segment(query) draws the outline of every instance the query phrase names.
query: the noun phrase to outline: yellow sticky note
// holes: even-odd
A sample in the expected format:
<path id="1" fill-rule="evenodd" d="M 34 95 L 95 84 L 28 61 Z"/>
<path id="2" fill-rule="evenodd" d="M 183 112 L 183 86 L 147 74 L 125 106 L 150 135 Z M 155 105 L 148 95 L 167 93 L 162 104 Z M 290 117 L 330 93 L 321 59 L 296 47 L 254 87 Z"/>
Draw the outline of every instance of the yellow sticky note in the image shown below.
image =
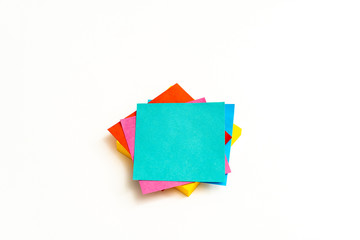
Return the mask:
<path id="1" fill-rule="evenodd" d="M 200 183 L 198 182 L 192 182 L 194 183 L 185 184 L 187 185 L 178 186 L 175 188 L 187 196 L 190 196 L 192 193 Z"/>
<path id="2" fill-rule="evenodd" d="M 231 147 L 241 135 L 242 129 L 236 125 L 234 124 L 233 123 L 233 128 Z"/>
<path id="3" fill-rule="evenodd" d="M 116 142 L 116 146 L 118 151 L 123 154 L 130 159 L 131 159 L 131 156 L 127 150 L 117 141 Z"/>

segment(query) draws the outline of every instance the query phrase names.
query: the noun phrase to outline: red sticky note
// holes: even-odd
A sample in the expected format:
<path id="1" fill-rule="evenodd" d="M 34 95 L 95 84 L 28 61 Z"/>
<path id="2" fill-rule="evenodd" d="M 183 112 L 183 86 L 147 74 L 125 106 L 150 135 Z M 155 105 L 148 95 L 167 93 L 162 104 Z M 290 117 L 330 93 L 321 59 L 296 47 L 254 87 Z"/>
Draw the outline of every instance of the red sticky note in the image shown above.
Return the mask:
<path id="1" fill-rule="evenodd" d="M 225 144 L 226 144 L 231 140 L 232 136 L 230 135 L 225 131 Z"/>

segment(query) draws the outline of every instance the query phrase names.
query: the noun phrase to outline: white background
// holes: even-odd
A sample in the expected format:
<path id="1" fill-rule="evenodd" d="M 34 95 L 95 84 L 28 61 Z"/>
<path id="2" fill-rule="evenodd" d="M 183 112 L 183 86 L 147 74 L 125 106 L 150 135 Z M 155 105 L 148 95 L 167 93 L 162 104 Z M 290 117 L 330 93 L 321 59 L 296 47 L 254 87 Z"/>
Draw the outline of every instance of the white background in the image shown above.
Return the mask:
<path id="1" fill-rule="evenodd" d="M 359 146 L 360 127 L 359 104 L 360 28 L 359 1 L 303 0 L 177 1 L 63 0 L 59 1 L 0 0 L 0 102 L 1 106 L 0 197 L 0 239 L 276 239 L 360 239 Z M 201 184 L 189 199 L 175 189 L 143 196 L 136 181 L 132 181 L 132 163 L 115 150 L 115 141 L 107 131 L 108 127 L 135 110 L 137 103 L 154 97 L 177 82 L 195 98 L 206 97 L 208 101 L 223 101 L 236 104 L 235 123 L 243 128 L 243 135 L 232 148 L 230 164 L 232 168 L 227 187 Z"/>

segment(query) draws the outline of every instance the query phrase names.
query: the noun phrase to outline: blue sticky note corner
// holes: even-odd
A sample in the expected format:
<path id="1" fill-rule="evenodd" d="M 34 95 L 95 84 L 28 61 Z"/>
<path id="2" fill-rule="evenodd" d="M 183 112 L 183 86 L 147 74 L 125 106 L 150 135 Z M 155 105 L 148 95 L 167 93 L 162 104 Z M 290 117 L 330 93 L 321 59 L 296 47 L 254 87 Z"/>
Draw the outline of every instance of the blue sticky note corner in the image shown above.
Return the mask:
<path id="1" fill-rule="evenodd" d="M 229 133 L 232 136 L 233 129 L 234 113 L 235 108 L 235 104 L 225 104 L 225 131 Z M 225 154 L 229 162 L 230 162 L 230 155 L 231 145 L 231 141 L 229 141 L 225 146 Z M 218 182 L 210 182 L 208 183 L 219 185 L 226 186 L 228 174 L 225 174 L 225 178 L 224 181 Z"/>

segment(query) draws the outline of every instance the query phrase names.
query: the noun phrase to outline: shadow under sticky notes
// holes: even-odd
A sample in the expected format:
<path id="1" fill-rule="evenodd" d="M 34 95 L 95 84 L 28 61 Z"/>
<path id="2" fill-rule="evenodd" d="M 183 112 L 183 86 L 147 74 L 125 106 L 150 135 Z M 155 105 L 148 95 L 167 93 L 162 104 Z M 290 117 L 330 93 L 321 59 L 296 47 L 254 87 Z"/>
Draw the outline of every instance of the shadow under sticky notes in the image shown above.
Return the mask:
<path id="1" fill-rule="evenodd" d="M 224 181 L 225 163 L 224 159 L 225 103 L 174 104 L 137 104 L 137 111 L 135 144 L 134 167 L 133 180 L 174 181 L 220 182 Z"/>

